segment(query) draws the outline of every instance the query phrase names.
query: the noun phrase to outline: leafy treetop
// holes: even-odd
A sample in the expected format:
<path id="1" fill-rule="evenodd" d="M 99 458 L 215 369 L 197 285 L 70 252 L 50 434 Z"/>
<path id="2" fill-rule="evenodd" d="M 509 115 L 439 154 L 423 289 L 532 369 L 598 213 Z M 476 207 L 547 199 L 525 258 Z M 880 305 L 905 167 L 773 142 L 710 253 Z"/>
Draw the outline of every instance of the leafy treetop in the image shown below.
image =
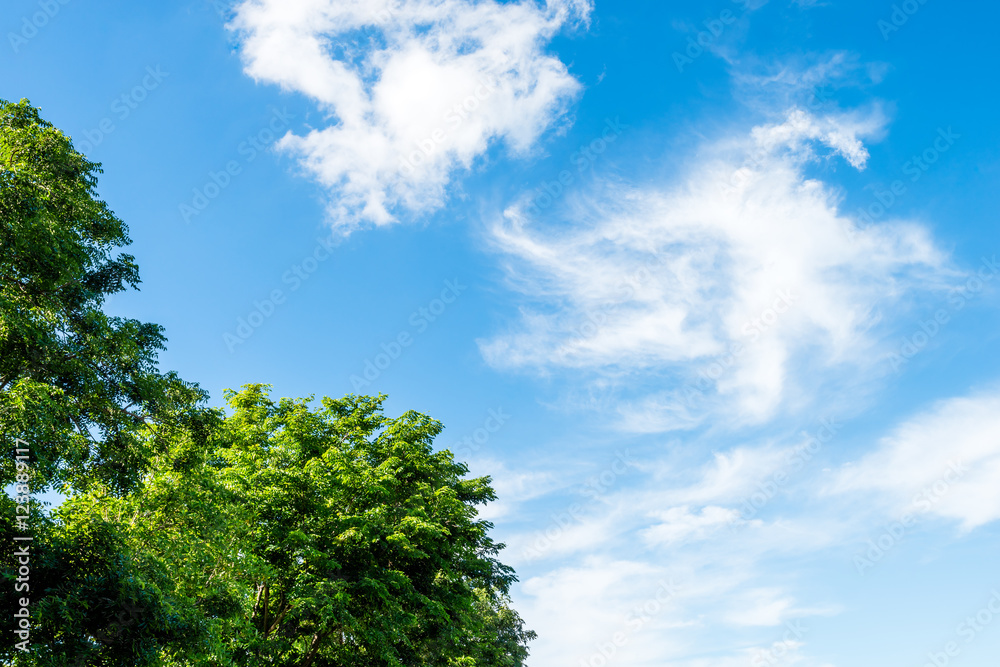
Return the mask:
<path id="1" fill-rule="evenodd" d="M 75 150 L 69 138 L 43 119 L 26 100 L 13 104 L 0 99 L 0 438 L 7 453 L 18 436 L 33 446 L 35 486 L 68 484 L 79 487 L 98 482 L 122 492 L 136 482 L 148 453 L 135 436 L 137 426 L 147 422 L 169 423 L 168 417 L 187 416 L 203 395 L 196 387 L 157 370 L 156 357 L 165 340 L 160 326 L 107 315 L 100 309 L 107 296 L 139 285 L 140 280 L 133 256 L 116 252 L 130 243 L 127 227 L 98 197 L 96 189 L 100 167 Z M 0 467 L 0 483 L 13 480 L 12 457 L 5 457 Z"/>

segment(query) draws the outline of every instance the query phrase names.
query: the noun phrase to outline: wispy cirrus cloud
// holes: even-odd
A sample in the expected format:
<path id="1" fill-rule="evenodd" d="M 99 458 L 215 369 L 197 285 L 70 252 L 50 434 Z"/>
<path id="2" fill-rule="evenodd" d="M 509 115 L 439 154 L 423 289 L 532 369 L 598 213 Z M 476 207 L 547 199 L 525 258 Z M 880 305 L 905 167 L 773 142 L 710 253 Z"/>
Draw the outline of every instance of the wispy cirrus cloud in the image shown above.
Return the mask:
<path id="1" fill-rule="evenodd" d="M 845 90 L 868 90 L 882 81 L 890 70 L 888 63 L 864 61 L 855 53 L 844 51 L 834 51 L 823 53 L 802 53 L 786 56 L 779 60 L 742 53 L 738 63 L 730 63 L 730 71 L 734 84 L 734 93 L 746 106 L 766 110 L 797 105 L 814 110 L 827 107 L 835 107 L 838 93 Z"/>
<path id="2" fill-rule="evenodd" d="M 794 554 L 823 552 L 846 534 L 842 526 L 812 517 L 783 516 L 786 505 L 774 513 L 779 518 L 753 522 L 737 532 L 728 528 L 737 514 L 738 497 L 759 474 L 778 466 L 775 448 L 766 444 L 727 453 L 704 466 L 674 471 L 684 478 L 673 480 L 681 488 L 668 488 L 655 473 L 638 484 L 609 496 L 592 514 L 558 536 L 551 550 L 558 551 L 562 562 L 525 579 L 518 603 L 530 625 L 546 637 L 531 654 L 541 665 L 559 659 L 576 664 L 591 664 L 593 656 L 606 656 L 607 664 L 638 665 L 676 664 L 689 665 L 746 665 L 773 650 L 776 642 L 792 642 L 777 651 L 786 661 L 817 665 L 803 654 L 803 620 L 837 613 L 837 607 L 804 605 L 792 581 L 774 574 L 771 565 Z M 531 536 L 516 535 L 504 541 L 515 546 Z M 713 645 L 712 658 L 706 661 L 703 646 Z M 735 479 L 734 468 L 746 479 Z M 799 629 L 787 638 L 787 628 Z M 531 564 L 521 563 L 520 572 Z"/>
<path id="3" fill-rule="evenodd" d="M 831 489 L 834 493 L 873 496 L 881 500 L 880 506 L 896 518 L 902 514 L 929 514 L 959 522 L 962 529 L 967 531 L 1000 518 L 1000 413 L 1000 391 L 994 389 L 942 401 L 896 426 L 874 449 L 856 462 L 843 467 Z"/>
<path id="4" fill-rule="evenodd" d="M 628 430 L 651 432 L 696 426 L 709 414 L 723 415 L 735 423 L 763 422 L 791 401 L 807 402 L 814 384 L 870 370 L 883 352 L 870 330 L 893 315 L 895 305 L 907 295 L 941 286 L 949 274 L 948 259 L 921 225 L 897 221 L 861 229 L 838 208 L 840 192 L 808 174 L 811 165 L 839 158 L 862 170 L 869 158 L 863 139 L 882 134 L 886 120 L 876 106 L 869 111 L 818 115 L 794 107 L 779 120 L 706 145 L 678 181 L 642 186 L 607 183 L 567 205 L 573 225 L 555 225 L 529 217 L 519 205 L 511 206 L 492 230 L 492 241 L 510 262 L 511 284 L 526 294 L 522 322 L 480 344 L 485 359 L 497 368 L 548 371 L 560 368 L 582 370 L 604 383 L 643 388 L 616 406 Z"/>
<path id="5" fill-rule="evenodd" d="M 257 80 L 276 84 L 311 98 L 329 121 L 303 135 L 287 134 L 278 146 L 299 158 L 303 169 L 329 191 L 331 223 L 346 232 L 364 223 L 383 225 L 397 221 L 399 212 L 422 213 L 443 206 L 454 173 L 468 169 L 494 144 L 503 142 L 514 155 L 527 153 L 545 131 L 561 123 L 568 103 L 578 95 L 582 87 L 559 59 L 544 50 L 551 37 L 567 26 L 586 23 L 591 9 L 590 0 L 552 0 L 542 7 L 529 1 L 499 3 L 491 0 L 243 0 L 229 26 L 237 33 L 246 72 Z"/>
<path id="6" fill-rule="evenodd" d="M 940 533 L 942 542 L 965 539 L 970 531 L 1000 519 L 1000 493 L 995 485 L 1000 464 L 1000 392 L 995 388 L 939 401 L 888 427 L 876 446 L 853 462 L 834 467 L 810 466 L 794 471 L 787 466 L 787 454 L 795 449 L 795 437 L 747 444 L 717 454 L 700 466 L 670 466 L 654 460 L 637 462 L 645 474 L 639 482 L 610 496 L 581 524 L 591 535 L 587 542 L 566 531 L 561 563 L 527 578 L 522 588 L 521 607 L 530 624 L 548 638 L 535 654 L 544 664 L 569 650 L 576 664 L 602 652 L 614 653 L 608 664 L 651 665 L 669 663 L 693 666 L 755 664 L 829 665 L 810 655 L 811 627 L 845 610 L 825 589 L 817 602 L 812 584 L 786 569 L 789 560 L 800 556 L 828 562 L 832 572 L 849 567 L 854 548 L 903 512 L 932 515 L 945 521 Z M 739 513 L 740 497 L 781 469 L 793 478 L 772 497 L 761 516 L 730 531 L 730 522 Z M 654 593 L 666 581 L 673 592 L 659 601 Z M 855 586 L 862 588 L 870 583 L 858 576 Z M 714 646 L 711 659 L 699 647 Z M 616 633 L 624 640 L 612 647 Z M 506 541 L 519 544 L 520 534 Z"/>

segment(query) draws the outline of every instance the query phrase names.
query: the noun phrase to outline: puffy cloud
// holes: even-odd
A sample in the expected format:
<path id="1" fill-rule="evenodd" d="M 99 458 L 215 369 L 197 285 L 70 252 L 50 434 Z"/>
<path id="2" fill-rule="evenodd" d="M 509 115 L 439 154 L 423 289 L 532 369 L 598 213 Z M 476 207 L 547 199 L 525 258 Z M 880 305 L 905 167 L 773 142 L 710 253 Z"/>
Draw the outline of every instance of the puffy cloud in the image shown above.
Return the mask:
<path id="1" fill-rule="evenodd" d="M 497 248 L 509 258 L 511 284 L 529 295 L 520 326 L 479 344 L 486 360 L 496 367 L 547 371 L 558 367 L 602 372 L 606 382 L 643 388 L 639 396 L 619 406 L 626 429 L 645 432 L 693 427 L 712 411 L 724 410 L 733 422 L 759 422 L 770 418 L 792 396 L 805 402 L 812 384 L 830 379 L 836 370 L 869 368 L 881 353 L 868 331 L 890 313 L 895 301 L 910 292 L 940 284 L 948 262 L 921 226 L 894 221 L 861 229 L 838 209 L 838 192 L 806 174 L 810 162 L 838 155 L 860 169 L 869 157 L 861 139 L 881 131 L 884 120 L 878 112 L 817 117 L 794 108 L 780 122 L 756 127 L 741 139 L 728 139 L 704 148 L 680 181 L 642 188 L 606 183 L 597 193 L 568 203 L 573 224 L 543 226 L 527 215 L 528 205 L 511 206 L 491 232 Z"/>
<path id="2" fill-rule="evenodd" d="M 287 134 L 278 146 L 297 156 L 305 170 L 329 190 L 331 222 L 346 232 L 365 221 L 383 225 L 395 221 L 398 209 L 419 213 L 441 206 L 454 171 L 470 168 L 491 144 L 502 140 L 515 155 L 527 152 L 545 130 L 558 123 L 568 104 L 582 88 L 559 59 L 543 50 L 550 39 L 568 24 L 586 22 L 591 8 L 589 0 L 551 0 L 542 8 L 530 1 L 500 3 L 489 0 L 243 0 L 230 26 L 238 35 L 247 74 L 259 79 L 313 98 L 330 122 L 303 135 Z"/>

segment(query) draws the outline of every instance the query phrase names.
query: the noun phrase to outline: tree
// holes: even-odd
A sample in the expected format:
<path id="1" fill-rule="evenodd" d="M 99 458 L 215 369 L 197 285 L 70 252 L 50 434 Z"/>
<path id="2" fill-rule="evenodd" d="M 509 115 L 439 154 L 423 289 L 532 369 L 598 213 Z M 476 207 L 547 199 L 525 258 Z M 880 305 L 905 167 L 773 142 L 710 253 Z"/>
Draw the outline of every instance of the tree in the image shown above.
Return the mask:
<path id="1" fill-rule="evenodd" d="M 74 489 L 123 495 L 136 485 L 162 436 L 176 429 L 197 433 L 203 420 L 210 417 L 198 403 L 205 397 L 197 387 L 156 369 L 156 356 L 165 341 L 160 326 L 108 316 L 100 309 L 106 296 L 140 284 L 134 258 L 116 251 L 129 243 L 126 227 L 96 195 L 98 166 L 73 149 L 70 139 L 46 122 L 26 100 L 16 104 L 0 100 L 0 448 L 0 484 L 15 482 L 34 493 L 49 487 L 72 493 Z M 0 615 L 12 619 L 22 596 L 31 601 L 31 653 L 15 650 L 8 641 L 0 647 L 0 658 L 21 665 L 67 665 L 78 658 L 88 665 L 141 665 L 158 658 L 161 645 L 196 634 L 199 619 L 182 619 L 172 612 L 173 601 L 135 583 L 140 575 L 118 525 L 78 511 L 74 501 L 48 517 L 37 502 L 0 494 L 0 538 L 8 546 L 31 529 L 30 556 L 30 577 L 18 579 L 19 563 L 11 547 L 0 551 L 0 575 L 5 593 L 0 598 Z M 125 605 L 144 608 L 142 620 L 124 627 L 117 619 Z M 18 446 L 29 453 L 17 460 Z"/>
<path id="2" fill-rule="evenodd" d="M 526 630 L 507 598 L 515 574 L 496 557 L 503 546 L 489 538 L 490 523 L 477 519 L 476 506 L 495 499 L 488 478 L 466 479 L 468 468 L 430 446 L 442 425 L 413 411 L 391 420 L 380 413 L 384 397 L 326 398 L 313 410 L 309 399 L 272 401 L 262 384 L 226 396 L 233 414 L 207 408 L 201 389 L 157 368 L 156 358 L 165 341 L 161 327 L 103 313 L 104 298 L 140 284 L 134 258 L 117 251 L 130 243 L 126 227 L 96 195 L 99 165 L 88 160 L 27 102 L 0 102 L 0 446 L 0 482 L 60 489 L 71 497 L 49 514 L 37 502 L 0 495 L 0 539 L 9 545 L 31 525 L 30 580 L 19 580 L 19 560 L 10 548 L 0 552 L 1 585 L 31 599 L 31 652 L 0 644 L 0 661 L 26 667 L 56 666 L 378 666 L 519 667 L 535 634 Z M 0 615 L 10 618 L 23 606 L 14 594 L 0 595 Z M 19 444 L 29 453 L 26 461 L 16 459 Z"/>
<path id="3" fill-rule="evenodd" d="M 496 558 L 502 546 L 487 536 L 492 524 L 477 518 L 476 505 L 495 499 L 488 478 L 466 479 L 468 469 L 447 451 L 433 452 L 431 442 L 441 429 L 439 422 L 411 411 L 394 420 L 381 415 L 382 397 L 323 398 L 320 408 L 310 409 L 308 400 L 271 401 L 263 385 L 251 385 L 227 396 L 232 410 L 203 448 L 182 437 L 158 458 L 154 470 L 136 493 L 126 498 L 94 500 L 105 516 L 131 517 L 127 530 L 133 550 L 144 555 L 145 567 L 173 583 L 166 596 L 187 600 L 202 612 L 213 629 L 203 643 L 173 655 L 171 665 L 206 664 L 316 666 L 444 665 L 515 667 L 522 664 L 533 636 L 508 604 L 508 589 L 516 576 Z"/>
<path id="4" fill-rule="evenodd" d="M 164 595 L 162 577 L 140 569 L 135 554 L 131 552 L 118 525 L 101 518 L 91 507 L 82 512 L 79 497 L 58 508 L 52 517 L 36 511 L 32 517 L 33 540 L 28 546 L 30 572 L 22 578 L 29 587 L 15 593 L 14 577 L 4 577 L 2 615 L 10 620 L 18 608 L 10 602 L 22 595 L 30 600 L 30 632 L 0 645 L 0 662 L 25 667 L 140 667 L 158 665 L 162 647 L 198 642 L 205 632 L 204 621 L 183 602 Z M 5 574 L 17 570 L 18 564 L 12 549 L 5 548 L 0 556 Z M 15 534 L 6 520 L 0 531 L 4 544 L 24 545 L 11 541 Z M 21 649 L 13 643 L 28 640 Z"/>
<path id="5" fill-rule="evenodd" d="M 0 440 L 6 453 L 0 466 L 0 483 L 13 481 L 13 450 L 16 437 L 31 444 L 33 487 L 70 485 L 81 489 L 98 482 L 121 494 L 137 481 L 149 452 L 142 447 L 151 443 L 136 437 L 137 428 L 147 422 L 166 425 L 189 414 L 203 396 L 196 387 L 183 382 L 173 373 L 160 374 L 155 357 L 165 344 L 160 326 L 107 315 L 100 309 L 107 296 L 140 284 L 134 257 L 115 252 L 130 243 L 126 226 L 98 197 L 96 190 L 100 166 L 73 149 L 70 139 L 39 116 L 38 111 L 25 100 L 15 104 L 0 100 Z"/>

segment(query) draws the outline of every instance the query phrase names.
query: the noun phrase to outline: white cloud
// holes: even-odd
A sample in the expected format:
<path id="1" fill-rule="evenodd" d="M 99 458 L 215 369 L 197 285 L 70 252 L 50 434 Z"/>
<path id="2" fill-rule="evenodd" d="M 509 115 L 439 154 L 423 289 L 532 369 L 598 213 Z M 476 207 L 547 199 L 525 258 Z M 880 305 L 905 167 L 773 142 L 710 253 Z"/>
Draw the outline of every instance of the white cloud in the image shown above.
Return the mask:
<path id="1" fill-rule="evenodd" d="M 809 480 L 802 471 L 805 464 L 800 447 L 776 447 L 769 444 L 755 447 L 740 446 L 724 452 L 716 452 L 700 467 L 687 461 L 674 465 L 635 463 L 646 475 L 617 490 L 607 490 L 594 497 L 582 491 L 556 500 L 554 492 L 565 492 L 566 484 L 552 484 L 531 491 L 518 515 L 535 517 L 525 529 L 506 534 L 502 541 L 509 546 L 505 558 L 515 565 L 613 550 L 615 545 L 644 543 L 646 547 L 676 552 L 709 543 L 717 547 L 739 541 L 742 554 L 778 551 L 807 551 L 826 546 L 836 537 L 830 534 L 830 524 L 819 527 L 782 520 L 773 525 L 741 517 L 741 511 L 766 482 L 773 485 L 766 500 Z M 780 487 L 772 482 L 777 471 L 784 473 Z M 519 472 L 503 471 L 501 477 L 519 477 Z M 524 476 L 530 479 L 533 473 L 525 471 Z"/>
<path id="2" fill-rule="evenodd" d="M 778 61 L 768 58 L 760 58 L 750 54 L 740 54 L 739 62 L 729 69 L 735 85 L 735 93 L 744 104 L 766 110 L 775 108 L 776 104 L 784 106 L 803 105 L 812 110 L 835 106 L 838 91 L 853 88 L 866 89 L 880 82 L 890 69 L 887 63 L 864 61 L 855 53 L 835 51 L 820 54 L 812 53 L 800 53 L 791 55 Z"/>
<path id="3" fill-rule="evenodd" d="M 791 657 L 802 645 L 802 618 L 831 614 L 831 609 L 813 610 L 799 608 L 788 592 L 778 588 L 753 586 L 754 568 L 745 558 L 716 549 L 687 556 L 674 554 L 654 562 L 594 555 L 529 578 L 519 587 L 517 603 L 529 626 L 544 638 L 532 646 L 531 664 L 601 664 L 605 661 L 591 659 L 604 654 L 608 665 L 716 664 L 729 665 L 746 664 L 773 648 L 776 641 L 788 642 L 784 648 L 797 650 L 776 652 Z M 706 645 L 713 646 L 714 661 L 706 664 L 698 660 Z"/>
<path id="4" fill-rule="evenodd" d="M 512 470 L 503 462 L 494 458 L 474 458 L 466 463 L 470 469 L 469 477 L 490 476 L 491 484 L 499 499 L 478 508 L 478 516 L 482 519 L 493 521 L 506 517 L 517 509 L 522 503 L 546 494 L 561 486 L 561 482 L 551 472 L 527 469 Z"/>
<path id="5" fill-rule="evenodd" d="M 792 455 L 801 448 L 798 435 L 756 445 L 746 444 L 713 455 L 701 465 L 692 465 L 690 454 L 680 454 L 670 462 L 636 459 L 637 475 L 645 474 L 614 493 L 605 494 L 572 522 L 564 506 L 538 499 L 547 506 L 539 525 L 501 538 L 509 547 L 504 559 L 515 564 L 526 580 L 517 590 L 517 607 L 542 638 L 533 646 L 531 664 L 549 664 L 558 658 L 573 665 L 589 661 L 619 633 L 624 636 L 607 665 L 652 666 L 668 663 L 694 666 L 751 664 L 758 657 L 772 655 L 780 660 L 760 664 L 817 664 L 804 653 L 803 635 L 789 630 L 810 625 L 808 618 L 836 614 L 843 610 L 826 600 L 802 604 L 798 582 L 784 570 L 790 558 L 807 554 L 811 559 L 841 545 L 858 527 L 851 521 L 839 521 L 823 514 L 830 503 L 790 502 L 784 492 L 798 489 L 813 499 L 821 471 L 796 466 Z M 732 525 L 744 497 L 779 470 L 786 472 L 788 482 L 775 489 L 767 519 Z M 664 581 L 677 584 L 669 603 L 651 603 Z M 522 551 L 541 550 L 536 558 L 522 558 Z M 713 646 L 712 661 L 703 660 L 706 645 Z"/>
<path id="6" fill-rule="evenodd" d="M 783 123 L 752 128 L 751 136 L 756 146 L 767 154 L 772 154 L 785 147 L 800 156 L 808 152 L 811 141 L 818 141 L 841 155 L 855 168 L 864 169 L 869 155 L 858 136 L 872 135 L 881 128 L 884 121 L 878 114 L 869 118 L 860 118 L 846 116 L 818 118 L 800 109 L 792 109 Z"/>
<path id="7" fill-rule="evenodd" d="M 874 451 L 838 472 L 813 466 L 795 467 L 789 457 L 802 447 L 792 436 L 757 446 L 745 445 L 717 454 L 701 466 L 657 462 L 636 462 L 648 478 L 610 496 L 578 525 L 580 535 L 565 531 L 551 548 L 569 559 L 527 579 L 517 602 L 532 626 L 546 637 L 536 645 L 533 664 L 548 664 L 556 655 L 571 656 L 574 664 L 598 654 L 617 631 L 627 638 L 608 665 L 654 665 L 666 662 L 694 667 L 746 664 L 824 664 L 808 655 L 811 617 L 839 614 L 845 610 L 824 591 L 822 599 L 802 603 L 803 585 L 787 567 L 791 557 L 804 556 L 813 561 L 833 557 L 832 567 L 848 566 L 843 545 L 883 524 L 894 513 L 919 511 L 918 501 L 939 517 L 956 519 L 969 529 L 1000 517 L 1000 391 L 996 390 L 944 401 L 893 428 Z M 754 520 L 731 530 L 722 528 L 736 515 L 741 496 L 781 469 L 790 479 L 775 492 L 766 520 Z M 677 582 L 679 592 L 648 619 L 641 632 L 629 632 L 630 623 L 663 579 Z M 705 645 L 714 646 L 712 659 L 702 658 Z M 839 493 L 843 502 L 831 502 L 830 492 Z"/>
<path id="8" fill-rule="evenodd" d="M 567 24 L 586 22 L 591 9 L 590 0 L 551 0 L 542 8 L 530 1 L 500 3 L 488 0 L 243 0 L 230 27 L 238 33 L 247 74 L 315 99 L 331 123 L 301 136 L 289 133 L 278 145 L 299 157 L 305 170 L 329 190 L 331 221 L 345 232 L 365 221 L 383 225 L 394 221 L 397 208 L 419 213 L 442 206 L 453 172 L 470 168 L 491 144 L 502 140 L 515 155 L 527 152 L 545 130 L 559 122 L 567 105 L 582 89 L 560 61 L 543 50 L 550 39 Z"/>
<path id="9" fill-rule="evenodd" d="M 764 479 L 776 470 L 787 467 L 793 450 L 768 447 L 737 447 L 727 452 L 714 452 L 712 461 L 698 470 L 698 479 L 692 484 L 675 486 L 661 493 L 661 502 L 691 504 L 736 503 L 754 491 L 758 482 Z"/>
<path id="10" fill-rule="evenodd" d="M 995 391 L 942 401 L 926 412 L 904 422 L 881 440 L 877 449 L 854 464 L 843 468 L 832 490 L 839 493 L 876 492 L 883 496 L 892 513 L 927 513 L 960 521 L 963 529 L 969 530 L 1000 518 L 1000 414 L 1000 391 Z"/>
<path id="11" fill-rule="evenodd" d="M 700 514 L 692 513 L 688 506 L 679 506 L 657 513 L 660 522 L 642 531 L 642 537 L 650 544 L 667 544 L 692 541 L 702 539 L 713 531 L 730 524 L 738 519 L 740 513 L 736 510 L 713 506 L 703 507 Z"/>
<path id="12" fill-rule="evenodd" d="M 496 367 L 547 371 L 557 367 L 596 371 L 642 392 L 618 407 L 627 429 L 645 432 L 693 427 L 714 410 L 737 422 L 763 422 L 790 400 L 807 401 L 811 384 L 829 379 L 833 371 L 868 369 L 880 352 L 868 333 L 901 295 L 939 282 L 947 261 L 922 227 L 897 221 L 861 229 L 839 210 L 836 190 L 804 174 L 809 161 L 839 155 L 861 169 L 869 156 L 861 139 L 881 131 L 884 120 L 878 112 L 817 117 L 795 108 L 779 123 L 755 127 L 744 139 L 720 141 L 706 148 L 687 170 L 683 181 L 639 188 L 606 183 L 597 193 L 567 204 L 574 224 L 545 227 L 525 215 L 526 206 L 512 206 L 491 232 L 498 249 L 510 258 L 511 284 L 530 296 L 520 326 L 479 344 L 486 360 Z"/>
<path id="13" fill-rule="evenodd" d="M 734 595 L 734 608 L 726 614 L 726 620 L 731 624 L 739 626 L 763 626 L 768 627 L 780 625 L 793 608 L 794 600 L 785 596 L 784 592 L 779 590 L 758 588 L 754 589 L 744 590 Z"/>
<path id="14" fill-rule="evenodd" d="M 577 665 L 580 661 L 589 662 L 594 656 L 611 655 L 608 664 L 636 664 L 637 653 L 648 651 L 662 660 L 675 653 L 683 642 L 682 634 L 670 636 L 663 631 L 675 630 L 691 623 L 679 614 L 678 601 L 686 593 L 683 582 L 676 581 L 664 568 L 630 560 L 592 557 L 575 566 L 563 567 L 525 581 L 521 588 L 527 599 L 518 602 L 527 624 L 546 639 L 533 645 L 530 663 L 538 665 L 563 664 Z M 625 639 L 616 645 L 613 640 L 616 634 Z M 649 642 L 654 642 L 655 650 L 649 651 Z"/>
<path id="15" fill-rule="evenodd" d="M 605 511 L 588 514 L 580 512 L 574 516 L 563 510 L 550 516 L 550 523 L 543 529 L 520 534 L 504 541 L 510 551 L 506 556 L 513 566 L 527 562 L 559 558 L 571 555 L 591 552 L 614 540 L 621 540 L 629 525 L 627 513 L 623 512 L 609 512 Z"/>

